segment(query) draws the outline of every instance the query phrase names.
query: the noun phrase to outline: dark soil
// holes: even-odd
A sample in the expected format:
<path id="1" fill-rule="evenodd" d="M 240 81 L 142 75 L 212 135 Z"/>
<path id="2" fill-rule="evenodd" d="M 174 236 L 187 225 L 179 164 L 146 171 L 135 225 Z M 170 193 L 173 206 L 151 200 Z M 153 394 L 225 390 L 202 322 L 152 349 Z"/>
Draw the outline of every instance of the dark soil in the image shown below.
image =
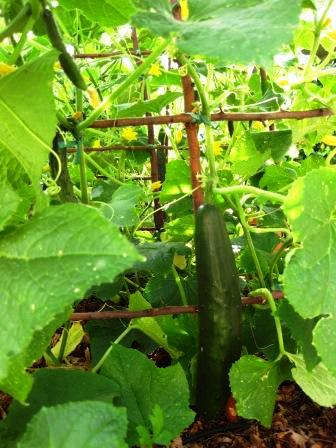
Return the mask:
<path id="1" fill-rule="evenodd" d="M 254 421 L 249 421 L 241 419 L 236 423 L 229 423 L 225 417 L 217 422 L 205 423 L 201 421 L 197 421 L 183 434 L 181 438 L 174 441 L 171 448 L 205 448 L 209 447 L 214 448 L 234 447 L 255 448 L 336 448 L 336 409 L 323 408 L 313 403 L 294 383 L 286 383 L 280 387 L 271 429 L 266 429 Z"/>

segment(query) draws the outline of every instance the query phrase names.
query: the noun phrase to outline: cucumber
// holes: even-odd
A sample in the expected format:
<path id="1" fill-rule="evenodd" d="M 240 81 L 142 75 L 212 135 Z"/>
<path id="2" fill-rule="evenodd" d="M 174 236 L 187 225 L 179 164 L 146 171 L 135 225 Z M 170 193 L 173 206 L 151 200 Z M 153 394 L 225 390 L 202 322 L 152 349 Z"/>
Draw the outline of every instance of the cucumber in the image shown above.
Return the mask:
<path id="1" fill-rule="evenodd" d="M 22 31 L 27 23 L 32 14 L 32 10 L 30 5 L 29 4 L 25 4 L 20 11 L 6 27 L 0 34 L 0 42 L 1 42 L 6 38 L 12 36 L 14 33 Z"/>
<path id="2" fill-rule="evenodd" d="M 52 13 L 49 9 L 44 9 L 43 14 L 43 19 L 46 26 L 47 33 L 51 43 L 55 49 L 57 49 L 60 53 L 59 57 L 59 61 L 65 73 L 74 85 L 78 88 L 82 90 L 86 90 L 87 88 L 86 84 L 76 64 L 71 56 L 67 51 L 63 41 L 56 22 L 54 17 Z"/>
<path id="3" fill-rule="evenodd" d="M 207 419 L 216 419 L 224 410 L 226 402 L 230 395 L 229 378 L 228 374 L 231 366 L 241 355 L 242 341 L 241 343 L 242 309 L 238 276 L 231 244 L 226 228 L 222 212 L 213 204 L 204 204 L 196 212 L 195 246 L 196 252 L 196 262 L 198 281 L 199 321 L 199 336 L 196 385 L 196 406 L 200 415 Z"/>

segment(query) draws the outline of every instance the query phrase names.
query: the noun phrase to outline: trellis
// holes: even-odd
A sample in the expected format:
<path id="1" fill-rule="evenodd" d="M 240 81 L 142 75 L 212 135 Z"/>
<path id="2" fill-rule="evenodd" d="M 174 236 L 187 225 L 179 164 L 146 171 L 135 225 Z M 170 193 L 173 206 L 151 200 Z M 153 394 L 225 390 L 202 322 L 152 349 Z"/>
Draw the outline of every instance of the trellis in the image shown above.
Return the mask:
<path id="1" fill-rule="evenodd" d="M 148 134 L 148 144 L 139 146 L 131 145 L 113 145 L 97 148 L 89 147 L 85 148 L 85 152 L 90 152 L 142 150 L 150 151 L 151 163 L 151 176 L 145 179 L 150 179 L 153 183 L 163 179 L 159 177 L 158 151 L 167 151 L 173 148 L 167 144 L 155 144 L 154 135 L 154 125 L 185 124 L 190 158 L 190 167 L 193 203 L 195 211 L 203 202 L 203 193 L 199 177 L 201 172 L 200 149 L 198 138 L 198 125 L 194 120 L 192 113 L 195 94 L 192 80 L 189 74 L 183 74 L 181 78 L 184 102 L 184 112 L 176 115 L 168 115 L 152 116 L 148 114 L 143 117 L 137 117 L 110 119 L 102 119 L 94 121 L 89 127 L 103 129 L 130 126 L 147 126 Z M 225 121 L 229 122 L 242 121 L 260 121 L 290 119 L 298 120 L 331 116 L 334 112 L 326 108 L 320 108 L 311 110 L 299 111 L 290 111 L 282 110 L 274 112 L 266 112 L 248 113 L 236 112 L 230 113 L 223 111 L 211 114 L 211 122 Z M 143 317 L 189 313 L 198 313 L 198 306 L 169 306 L 153 309 L 133 312 L 125 310 L 106 311 L 74 313 L 70 316 L 70 320 L 80 320 L 85 321 L 103 319 L 131 319 L 137 317 Z M 140 51 L 136 30 L 132 29 L 133 48 L 127 50 L 129 55 L 136 57 L 137 64 L 141 64 L 143 56 L 149 55 L 151 51 Z M 114 58 L 125 54 L 119 51 L 108 53 L 90 53 L 76 54 L 74 58 L 83 59 Z M 154 199 L 154 218 L 155 226 L 152 230 L 162 230 L 164 223 L 164 217 L 158 199 Z M 242 297 L 242 305 L 264 303 L 264 297 Z M 276 300 L 283 299 L 283 294 L 276 290 L 272 295 Z M 179 8 L 175 8 L 174 12 L 175 18 L 179 19 Z M 144 100 L 149 99 L 145 88 L 144 89 Z M 76 148 L 68 148 L 68 152 L 72 153 L 76 151 Z"/>

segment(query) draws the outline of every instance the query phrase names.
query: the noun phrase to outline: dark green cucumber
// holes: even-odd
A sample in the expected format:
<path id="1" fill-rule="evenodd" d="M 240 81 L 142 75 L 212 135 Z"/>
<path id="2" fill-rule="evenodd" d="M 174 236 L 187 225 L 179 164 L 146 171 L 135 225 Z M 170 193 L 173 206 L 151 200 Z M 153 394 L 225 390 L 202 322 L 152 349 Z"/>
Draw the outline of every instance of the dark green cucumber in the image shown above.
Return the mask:
<path id="1" fill-rule="evenodd" d="M 27 23 L 32 14 L 31 6 L 29 4 L 25 4 L 20 11 L 6 27 L 0 34 L 0 42 L 6 38 L 12 36 L 14 33 L 22 31 Z"/>
<path id="2" fill-rule="evenodd" d="M 43 12 L 43 17 L 49 39 L 54 48 L 60 52 L 59 61 L 65 73 L 74 85 L 78 88 L 82 90 L 86 90 L 87 88 L 86 84 L 76 64 L 71 56 L 67 51 L 58 28 L 57 24 L 53 15 L 51 11 L 46 8 Z"/>
<path id="3" fill-rule="evenodd" d="M 196 389 L 196 406 L 200 415 L 207 419 L 216 419 L 223 411 L 230 392 L 228 375 L 232 364 L 240 357 L 242 345 L 241 341 L 242 309 L 238 276 L 231 244 L 226 228 L 222 213 L 215 205 L 205 204 L 200 207 L 196 214 L 195 242 L 198 283 L 199 318 L 199 338 Z"/>

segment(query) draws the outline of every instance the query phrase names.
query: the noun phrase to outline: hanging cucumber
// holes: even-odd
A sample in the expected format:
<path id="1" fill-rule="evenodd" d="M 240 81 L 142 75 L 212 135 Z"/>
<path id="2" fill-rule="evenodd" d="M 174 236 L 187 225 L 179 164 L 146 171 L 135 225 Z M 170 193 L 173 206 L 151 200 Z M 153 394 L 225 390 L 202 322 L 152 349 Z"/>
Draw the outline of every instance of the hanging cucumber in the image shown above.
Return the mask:
<path id="1" fill-rule="evenodd" d="M 196 401 L 196 406 L 200 415 L 208 419 L 216 419 L 223 410 L 230 394 L 228 373 L 232 364 L 240 357 L 242 344 L 241 339 L 241 328 L 242 310 L 238 276 L 231 244 L 222 214 L 216 206 L 211 204 L 205 204 L 198 209 L 196 215 L 196 223 L 195 240 L 198 283 L 199 309 L 199 342 L 197 368 Z"/>
<path id="2" fill-rule="evenodd" d="M 52 13 L 49 9 L 44 9 L 43 13 L 43 17 L 46 27 L 48 36 L 52 45 L 56 49 L 60 52 L 59 61 L 65 73 L 74 85 L 78 88 L 82 90 L 86 90 L 87 88 L 86 84 L 78 68 L 70 54 L 67 51 L 61 36 L 56 22 L 54 17 Z"/>
<path id="3" fill-rule="evenodd" d="M 27 4 L 24 5 L 20 11 L 6 27 L 0 34 L 0 42 L 6 38 L 11 36 L 15 33 L 20 32 L 23 30 L 32 14 L 32 12 L 31 5 L 27 3 Z"/>

